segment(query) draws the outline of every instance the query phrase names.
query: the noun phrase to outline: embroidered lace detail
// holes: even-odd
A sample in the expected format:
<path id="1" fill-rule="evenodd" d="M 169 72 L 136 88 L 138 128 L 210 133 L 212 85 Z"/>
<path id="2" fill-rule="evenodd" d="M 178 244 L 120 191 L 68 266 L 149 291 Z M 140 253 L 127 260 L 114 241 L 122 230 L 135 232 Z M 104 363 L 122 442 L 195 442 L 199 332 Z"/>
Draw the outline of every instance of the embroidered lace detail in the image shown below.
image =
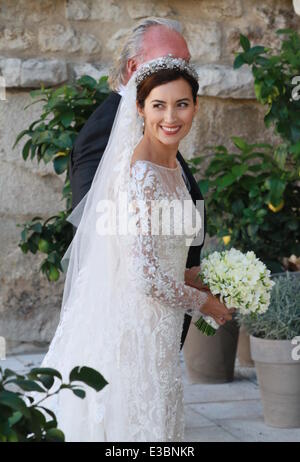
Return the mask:
<path id="1" fill-rule="evenodd" d="M 184 284 L 184 278 L 185 268 L 189 247 L 186 243 L 187 234 L 175 235 L 176 221 L 180 219 L 175 214 L 170 222 L 170 235 L 151 235 L 151 207 L 154 201 L 159 201 L 167 198 L 168 200 L 160 203 L 165 206 L 165 210 L 171 210 L 169 206 L 172 200 L 181 200 L 182 206 L 184 201 L 190 201 L 193 207 L 193 211 L 196 212 L 190 196 L 178 172 L 178 168 L 161 171 L 159 165 L 142 161 L 136 161 L 132 168 L 131 173 L 135 180 L 131 182 L 130 193 L 130 199 L 136 204 L 146 204 L 146 208 L 142 210 L 138 208 L 140 215 L 137 221 L 138 228 L 144 231 L 133 237 L 131 268 L 135 278 L 138 278 L 138 285 L 143 291 L 147 295 L 171 309 L 181 309 L 192 316 L 200 313 L 200 309 L 207 299 L 207 294 Z M 188 229 L 190 237 L 193 231 L 192 224 L 185 221 L 185 230 Z M 159 230 L 162 231 L 162 219 L 159 223 Z"/>

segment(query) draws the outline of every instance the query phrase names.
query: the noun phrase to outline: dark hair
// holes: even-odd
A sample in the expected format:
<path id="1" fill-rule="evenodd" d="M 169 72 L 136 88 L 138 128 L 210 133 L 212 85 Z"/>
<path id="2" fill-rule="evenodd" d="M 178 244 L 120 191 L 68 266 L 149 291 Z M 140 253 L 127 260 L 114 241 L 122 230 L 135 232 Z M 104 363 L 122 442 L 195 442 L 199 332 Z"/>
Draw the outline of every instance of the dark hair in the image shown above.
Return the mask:
<path id="1" fill-rule="evenodd" d="M 140 107 L 143 108 L 146 99 L 152 90 L 154 88 L 160 85 L 183 78 L 190 84 L 194 103 L 196 103 L 197 95 L 199 89 L 199 85 L 197 80 L 184 71 L 171 69 L 165 69 L 157 72 L 144 79 L 137 87 L 137 101 Z"/>

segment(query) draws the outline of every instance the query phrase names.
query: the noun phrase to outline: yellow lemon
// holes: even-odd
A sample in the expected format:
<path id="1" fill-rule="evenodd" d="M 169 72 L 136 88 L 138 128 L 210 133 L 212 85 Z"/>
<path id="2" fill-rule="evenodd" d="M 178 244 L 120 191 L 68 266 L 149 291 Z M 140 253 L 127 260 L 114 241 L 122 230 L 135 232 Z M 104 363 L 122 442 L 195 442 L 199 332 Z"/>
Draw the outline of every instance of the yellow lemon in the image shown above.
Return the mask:
<path id="1" fill-rule="evenodd" d="M 268 207 L 271 211 L 275 213 L 279 211 L 283 208 L 284 204 L 284 203 L 283 199 L 280 204 L 276 207 L 274 206 L 270 203 L 268 203 Z"/>
<path id="2" fill-rule="evenodd" d="M 56 157 L 62 156 L 66 156 L 68 154 L 66 152 L 60 151 L 56 153 Z"/>
<path id="3" fill-rule="evenodd" d="M 230 242 L 231 238 L 231 236 L 229 235 L 225 236 L 222 237 L 224 238 L 222 238 L 225 245 L 226 245 Z"/>

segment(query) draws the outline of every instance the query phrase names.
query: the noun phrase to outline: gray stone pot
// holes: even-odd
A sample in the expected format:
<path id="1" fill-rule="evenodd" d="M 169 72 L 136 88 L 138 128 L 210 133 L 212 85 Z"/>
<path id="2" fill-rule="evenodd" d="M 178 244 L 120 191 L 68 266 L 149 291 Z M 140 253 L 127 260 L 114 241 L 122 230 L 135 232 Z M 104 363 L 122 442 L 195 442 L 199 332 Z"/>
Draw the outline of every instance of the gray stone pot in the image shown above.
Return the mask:
<path id="1" fill-rule="evenodd" d="M 189 378 L 191 383 L 224 383 L 234 381 L 234 371 L 239 331 L 239 327 L 237 323 L 234 319 L 228 322 L 219 328 L 215 336 L 207 337 L 200 332 L 193 323 L 198 320 L 193 318 L 183 347 L 183 350 L 188 378 Z"/>
<path id="2" fill-rule="evenodd" d="M 250 345 L 250 337 L 243 324 L 240 327 L 237 351 L 237 355 L 239 362 L 240 366 L 245 367 L 254 367 L 254 362 L 251 356 Z"/>
<path id="3" fill-rule="evenodd" d="M 290 340 L 268 340 L 250 336 L 251 355 L 255 363 L 263 406 L 265 423 L 271 426 L 286 428 L 296 428 L 300 427 L 300 360 L 292 359 L 292 350 L 294 347 Z"/>

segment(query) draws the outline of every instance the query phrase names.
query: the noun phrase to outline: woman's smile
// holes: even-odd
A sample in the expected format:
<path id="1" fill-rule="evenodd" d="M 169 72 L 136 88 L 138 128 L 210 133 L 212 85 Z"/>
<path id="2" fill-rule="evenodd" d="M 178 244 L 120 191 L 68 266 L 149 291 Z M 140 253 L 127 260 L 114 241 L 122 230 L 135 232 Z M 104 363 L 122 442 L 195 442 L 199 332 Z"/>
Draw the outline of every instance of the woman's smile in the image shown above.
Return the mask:
<path id="1" fill-rule="evenodd" d="M 182 126 L 176 125 L 178 126 L 168 127 L 164 125 L 160 125 L 160 127 L 164 133 L 164 134 L 169 135 L 167 136 L 173 135 L 178 133 L 181 127 Z"/>

